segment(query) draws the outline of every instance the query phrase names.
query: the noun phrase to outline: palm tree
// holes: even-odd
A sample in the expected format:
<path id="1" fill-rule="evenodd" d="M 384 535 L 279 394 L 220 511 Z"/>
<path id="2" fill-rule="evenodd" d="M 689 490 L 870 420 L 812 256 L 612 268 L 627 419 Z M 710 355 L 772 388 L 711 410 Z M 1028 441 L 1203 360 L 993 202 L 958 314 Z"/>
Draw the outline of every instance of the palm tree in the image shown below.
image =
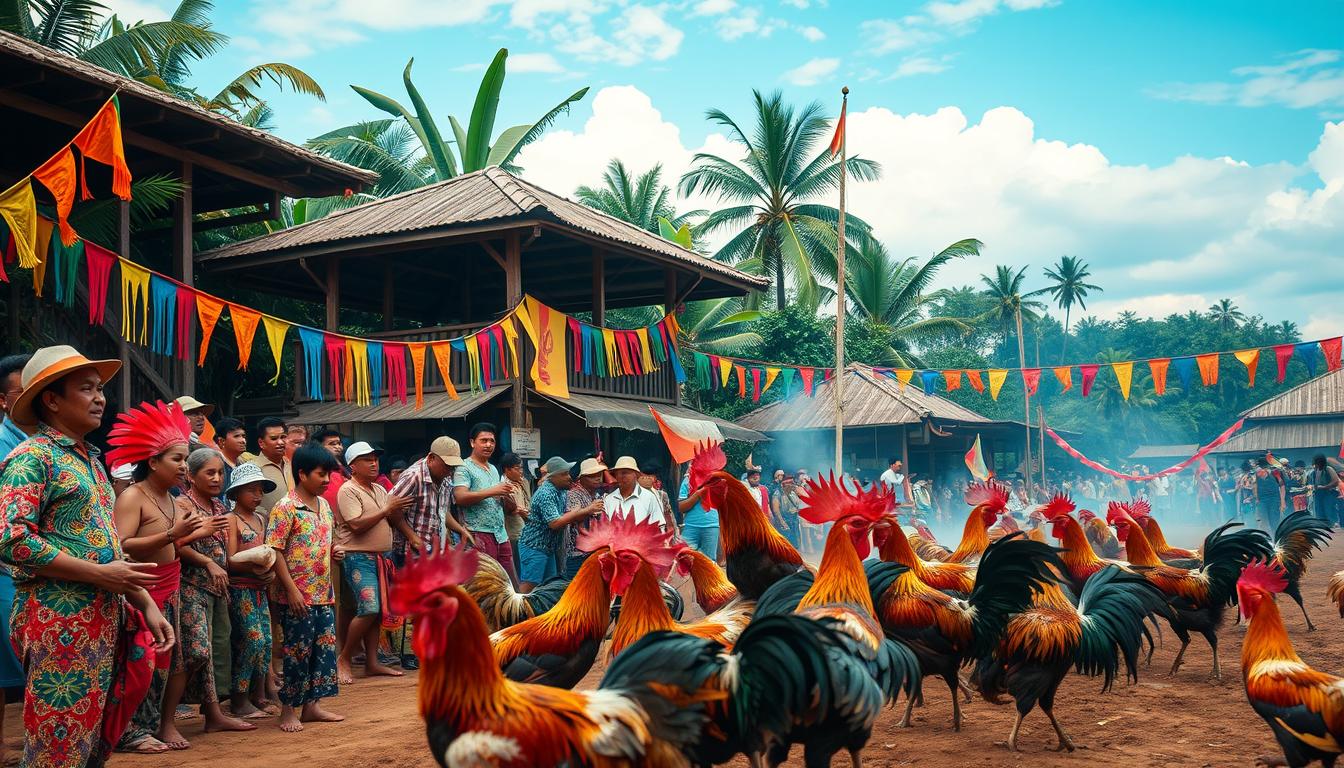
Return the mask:
<path id="1" fill-rule="evenodd" d="M 1045 276 L 1054 282 L 1046 288 L 1054 298 L 1057 306 L 1065 311 L 1065 317 L 1060 359 L 1062 363 L 1066 352 L 1072 307 L 1075 303 L 1082 309 L 1086 309 L 1085 300 L 1090 291 L 1102 291 L 1101 287 L 1084 282 L 1091 275 L 1087 263 L 1076 257 L 1066 255 L 1061 257 L 1058 264 L 1045 269 Z"/>
<path id="2" fill-rule="evenodd" d="M 427 105 L 411 79 L 412 58 L 403 70 L 403 82 L 413 109 L 408 109 L 393 98 L 359 86 L 350 86 L 361 96 L 375 107 L 406 123 L 415 134 L 433 169 L 430 181 L 437 182 L 493 166 L 499 166 L 516 171 L 513 161 L 521 149 L 541 136 L 557 118 L 586 95 L 588 88 L 584 87 L 566 98 L 536 121 L 507 128 L 491 141 L 505 75 L 508 49 L 501 48 L 485 71 L 466 128 L 454 116 L 448 116 L 454 139 L 446 141 Z M 355 130 L 353 126 L 332 133 Z M 457 157 L 453 155 L 452 144 L 457 146 Z"/>
<path id="3" fill-rule="evenodd" d="M 675 231 L 688 224 L 689 219 L 705 215 L 706 211 L 698 210 L 678 214 L 671 200 L 671 190 L 661 182 L 662 165 L 658 164 L 642 174 L 634 177 L 619 159 L 612 158 L 603 176 L 603 185 L 599 187 L 579 186 L 575 193 L 576 198 L 583 204 L 651 232 L 665 235 L 659 220 L 664 220 Z"/>
<path id="4" fill-rule="evenodd" d="M 1043 294 L 1047 288 L 1023 293 L 1022 285 L 1026 267 L 1016 271 L 1005 265 L 997 265 L 994 277 L 981 274 L 981 280 L 995 305 L 983 318 L 998 321 L 1003 330 L 1006 339 L 1010 325 L 1015 328 L 1020 368 L 1026 368 L 1023 334 L 1023 321 L 1036 322 L 1040 316 L 1038 312 L 1046 308 L 1046 304 L 1031 297 Z M 1031 462 L 1031 435 L 1030 431 L 1031 413 L 1029 395 L 1024 395 L 1024 401 L 1026 433 L 1025 451 L 1027 470 L 1027 488 L 1030 493 L 1032 487 Z"/>
<path id="5" fill-rule="evenodd" d="M 1098 376 L 1091 393 L 1091 399 L 1103 424 L 1118 425 L 1120 433 L 1137 443 L 1147 439 L 1149 430 L 1145 412 L 1155 407 L 1158 401 L 1147 366 L 1135 366 L 1132 377 L 1129 398 L 1125 398 L 1114 375 L 1108 372 Z M 1113 348 L 1107 348 L 1094 357 L 1096 362 L 1109 369 L 1112 363 L 1120 363 L 1134 359 L 1129 351 L 1119 351 Z M 1168 384 L 1168 392 L 1179 387 L 1174 382 Z"/>
<path id="6" fill-rule="evenodd" d="M 1235 328 L 1238 322 L 1245 321 L 1246 316 L 1235 304 L 1231 298 L 1224 298 L 1208 308 L 1208 316 L 1218 322 L 1221 331 L 1227 332 Z"/>
<path id="7" fill-rule="evenodd" d="M 386 197 L 426 185 L 434 179 L 434 169 L 428 156 L 419 151 L 420 146 L 414 132 L 408 124 L 399 119 L 382 119 L 336 129 L 308 140 L 304 146 L 339 161 L 378 173 L 379 179 L 369 193 L 378 198 Z"/>
<path id="8" fill-rule="evenodd" d="M 897 262 L 880 242 L 868 237 L 847 261 L 846 290 L 850 315 L 867 321 L 886 338 L 891 353 L 883 363 L 911 367 L 922 364 L 911 348 L 954 333 L 965 333 L 971 328 L 961 317 L 931 316 L 930 311 L 943 296 L 939 293 L 926 292 L 939 269 L 953 259 L 978 255 L 982 244 L 976 239 L 960 240 L 919 264 L 913 257 Z"/>
<path id="9" fill-rule="evenodd" d="M 731 206 L 712 212 L 698 227 L 706 235 L 721 229 L 737 230 L 733 236 L 713 257 L 755 273 L 773 276 L 777 309 L 786 303 L 786 276 L 791 277 L 799 304 L 814 309 L 823 298 L 815 274 L 835 280 L 838 209 L 815 201 L 838 191 L 841 165 L 832 158 L 823 144 L 830 123 L 816 101 L 796 113 L 779 92 L 768 95 L 753 90 L 755 125 L 749 134 L 721 109 L 707 111 L 709 121 L 728 130 L 730 137 L 745 150 L 738 162 L 709 153 L 696 153 L 692 168 L 681 177 L 680 190 L 685 196 L 697 193 L 716 195 Z M 880 177 L 880 165 L 854 156 L 846 161 L 847 173 L 858 181 L 874 180 Z M 862 242 L 871 229 L 860 218 L 847 216 L 847 236 L 851 244 Z M 819 143 L 823 143 L 819 153 L 813 154 Z"/>
<path id="10" fill-rule="evenodd" d="M 1280 342 L 1296 342 L 1300 340 L 1300 330 L 1295 322 L 1284 320 L 1272 328 L 1272 332 L 1278 337 Z"/>

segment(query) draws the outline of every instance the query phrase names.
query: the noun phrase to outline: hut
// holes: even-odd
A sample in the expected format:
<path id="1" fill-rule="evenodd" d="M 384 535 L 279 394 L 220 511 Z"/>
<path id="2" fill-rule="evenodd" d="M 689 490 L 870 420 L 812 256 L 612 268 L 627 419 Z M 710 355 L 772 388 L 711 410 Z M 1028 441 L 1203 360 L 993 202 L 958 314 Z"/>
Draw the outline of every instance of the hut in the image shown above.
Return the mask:
<path id="1" fill-rule="evenodd" d="M 1225 460 L 1238 461 L 1271 451 L 1278 457 L 1310 462 L 1314 455 L 1323 453 L 1330 457 L 1338 456 L 1344 443 L 1344 367 L 1325 373 L 1264 401 L 1242 413 L 1245 423 L 1241 431 L 1213 451 L 1214 455 Z"/>

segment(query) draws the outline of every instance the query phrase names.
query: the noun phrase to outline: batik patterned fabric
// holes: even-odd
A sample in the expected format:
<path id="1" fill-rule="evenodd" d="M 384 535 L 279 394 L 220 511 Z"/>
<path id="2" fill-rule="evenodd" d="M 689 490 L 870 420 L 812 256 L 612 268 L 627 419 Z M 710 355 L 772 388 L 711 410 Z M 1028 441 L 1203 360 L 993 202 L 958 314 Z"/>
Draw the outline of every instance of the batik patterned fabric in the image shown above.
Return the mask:
<path id="1" fill-rule="evenodd" d="M 361 552 L 346 552 L 342 564 L 342 576 L 353 598 L 356 616 L 381 615 L 381 595 L 379 555 L 375 553 Z"/>
<path id="2" fill-rule="evenodd" d="M 232 575 L 229 589 L 229 612 L 231 620 L 232 675 L 231 690 L 236 693 L 249 693 L 254 679 L 265 674 L 268 670 L 271 658 L 272 634 L 266 588 L 258 580 Z M 245 524 L 239 527 L 241 550 L 249 549 L 261 543 L 261 536 Z"/>
<path id="3" fill-rule="evenodd" d="M 184 579 L 181 589 L 180 641 L 182 645 L 183 664 L 189 675 L 184 701 L 192 703 L 213 703 L 218 700 L 215 681 L 212 648 L 212 623 L 221 612 L 226 616 L 224 602 L 226 598 L 212 593 L 185 580 L 186 570 L 184 566 Z"/>
<path id="4" fill-rule="evenodd" d="M 135 712 L 118 745 L 122 749 L 130 749 L 146 738 L 156 736 L 161 725 L 162 703 L 167 681 L 170 674 L 170 667 L 156 667 L 148 693 Z M 175 594 L 159 606 L 166 620 L 174 627 L 174 637 L 180 637 L 179 596 Z M 174 644 L 171 653 L 171 668 L 181 669 L 183 660 L 180 642 Z"/>
<path id="5" fill-rule="evenodd" d="M 205 556 L 227 572 L 228 559 L 227 554 L 227 530 L 193 541 L 188 545 L 195 551 Z M 193 493 L 185 493 L 177 499 L 179 514 L 185 514 L 193 510 L 203 517 L 219 517 L 229 514 L 219 497 L 211 497 L 209 505 L 204 505 L 198 501 Z M 222 597 L 226 593 L 222 590 L 216 590 L 211 583 L 207 569 L 183 560 L 182 581 Z"/>
<path id="6" fill-rule="evenodd" d="M 266 544 L 277 550 L 285 559 L 290 576 L 309 606 L 330 605 L 334 602 L 330 558 L 334 522 L 332 511 L 324 499 L 318 498 L 317 510 L 304 505 L 292 491 L 275 505 L 271 511 L 267 527 Z M 288 603 L 288 596 L 279 590 L 275 598 L 281 603 Z"/>
<path id="7" fill-rule="evenodd" d="M 302 617 L 289 606 L 281 608 L 281 622 L 283 638 L 283 683 L 279 691 L 279 698 L 284 705 L 297 708 L 319 699 L 338 695 L 337 663 L 334 611 L 331 605 L 312 606 Z"/>
<path id="8" fill-rule="evenodd" d="M 70 438 L 44 425 L 0 464 L 0 561 L 12 568 L 17 584 L 11 639 L 28 672 L 24 705 L 25 765 L 40 768 L 102 763 L 106 748 L 100 744 L 100 727 L 112 679 L 123 610 L 123 598 L 85 583 L 36 577 L 33 570 L 51 563 L 61 553 L 100 564 L 123 557 L 115 531 L 112 490 L 101 463 Z"/>

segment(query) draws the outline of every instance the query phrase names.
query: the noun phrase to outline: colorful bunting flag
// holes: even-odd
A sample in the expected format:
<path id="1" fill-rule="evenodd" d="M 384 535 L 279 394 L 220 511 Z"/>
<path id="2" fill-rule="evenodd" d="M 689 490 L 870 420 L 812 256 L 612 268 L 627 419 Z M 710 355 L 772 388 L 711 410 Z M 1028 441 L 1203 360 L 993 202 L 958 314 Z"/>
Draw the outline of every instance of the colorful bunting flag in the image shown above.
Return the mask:
<path id="1" fill-rule="evenodd" d="M 762 391 L 768 391 L 782 370 L 780 367 L 769 367 L 765 368 L 766 376 Z"/>
<path id="2" fill-rule="evenodd" d="M 1180 377 L 1182 389 L 1186 392 L 1190 392 L 1190 385 L 1196 365 L 1196 360 L 1192 357 L 1186 356 L 1173 359 L 1172 364 L 1176 369 L 1179 379 Z"/>
<path id="3" fill-rule="evenodd" d="M 366 351 L 368 363 L 369 385 L 372 405 L 376 407 L 381 404 L 384 384 L 384 345 L 378 342 L 370 341 L 366 343 Z"/>
<path id="4" fill-rule="evenodd" d="M 1041 373 L 1041 368 L 1031 368 L 1027 369 L 1021 369 L 1021 374 L 1027 395 L 1035 395 L 1038 389 Z"/>
<path id="5" fill-rule="evenodd" d="M 126 259 L 120 258 L 121 311 L 121 335 L 127 342 L 137 342 L 136 329 L 137 315 L 139 318 L 139 331 L 138 343 L 142 345 L 147 344 L 150 271 Z"/>
<path id="6" fill-rule="evenodd" d="M 1088 397 L 1100 367 L 1099 364 L 1084 364 L 1079 366 L 1081 377 L 1081 389 L 1083 397 Z"/>
<path id="7" fill-rule="evenodd" d="M 979 394 L 984 394 L 985 388 L 979 369 L 974 370 L 968 370 L 965 372 L 970 384 Z"/>
<path id="8" fill-rule="evenodd" d="M 897 369 L 893 372 L 898 384 L 898 391 L 903 391 L 905 386 L 908 385 L 912 378 L 913 374 L 913 370 L 909 369 Z"/>
<path id="9" fill-rule="evenodd" d="M 196 306 L 198 318 L 202 330 L 198 358 L 198 367 L 203 366 L 211 337 L 225 305 L 223 301 L 204 294 L 198 294 L 196 298 Z M 87 255 L 93 255 L 90 250 Z"/>
<path id="10" fill-rule="evenodd" d="M 733 366 L 738 382 L 738 397 L 746 397 L 746 381 L 744 367 L 740 365 Z"/>
<path id="11" fill-rule="evenodd" d="M 345 376 L 346 392 L 346 399 L 353 402 L 359 406 L 367 406 L 371 404 L 369 365 L 366 341 L 351 338 L 346 340 L 346 372 Z"/>
<path id="12" fill-rule="evenodd" d="M 48 254 L 51 248 L 53 238 L 54 222 L 39 215 L 36 227 L 37 231 L 35 257 L 36 262 L 32 269 L 32 276 L 35 295 L 39 298 L 43 296 L 45 276 L 48 264 Z"/>
<path id="13" fill-rule="evenodd" d="M 920 375 L 923 392 L 927 395 L 933 395 L 935 390 L 936 382 L 939 373 L 936 371 L 922 371 Z"/>
<path id="14" fill-rule="evenodd" d="M 1162 395 L 1166 392 L 1167 373 L 1170 362 L 1170 358 L 1157 358 L 1149 360 L 1149 366 L 1155 394 Z"/>
<path id="15" fill-rule="evenodd" d="M 732 369 L 732 363 L 730 359 L 724 358 L 718 358 L 718 365 L 720 376 L 720 382 L 721 388 L 727 389 L 728 383 Z"/>
<path id="16" fill-rule="evenodd" d="M 1260 350 L 1257 348 L 1238 351 L 1233 353 L 1235 358 L 1241 362 L 1247 368 L 1248 382 L 1248 386 L 1253 388 L 1255 384 L 1256 370 L 1260 354 Z"/>
<path id="17" fill-rule="evenodd" d="M 329 376 L 330 390 L 333 401 L 341 401 L 346 389 L 343 380 L 343 376 L 345 357 L 345 338 L 332 334 L 324 334 L 324 348 Z"/>
<path id="18" fill-rule="evenodd" d="M 943 375 L 946 388 L 948 392 L 959 390 L 961 386 L 962 374 L 962 370 L 944 370 Z"/>
<path id="19" fill-rule="evenodd" d="M 157 274 L 151 274 L 149 287 L 151 323 L 153 327 L 150 346 L 155 353 L 169 356 L 173 355 L 176 338 L 178 286 L 170 281 Z"/>
<path id="20" fill-rule="evenodd" d="M 1007 378 L 1007 369 L 990 369 L 988 373 L 991 398 L 996 401 L 1000 390 Z"/>
<path id="21" fill-rule="evenodd" d="M 176 345 L 178 358 L 184 361 L 189 361 L 193 358 L 191 352 L 192 346 L 191 335 L 196 315 L 196 291 L 184 285 L 177 285 Z"/>
<path id="22" fill-rule="evenodd" d="M 75 201 L 77 182 L 74 154 L 68 145 L 53 156 L 33 173 L 33 178 L 41 182 L 50 192 L 54 199 L 61 240 L 65 245 L 72 245 L 79 236 L 67 221 Z"/>
<path id="23" fill-rule="evenodd" d="M 1293 344 L 1289 343 L 1274 346 L 1273 349 L 1275 355 L 1277 371 L 1276 382 L 1281 384 L 1285 381 L 1287 365 L 1293 354 L 1294 348 Z"/>
<path id="24" fill-rule="evenodd" d="M 32 268 L 35 259 L 37 228 L 36 202 L 29 177 L 24 177 L 0 195 L 0 218 L 8 225 L 11 246 L 16 250 L 20 268 Z"/>
<path id="25" fill-rule="evenodd" d="M 798 370 L 791 367 L 781 368 L 781 375 L 784 382 L 784 398 L 786 399 L 790 396 L 793 383 L 793 379 Z"/>
<path id="26" fill-rule="evenodd" d="M 1342 347 L 1344 347 L 1344 337 L 1337 337 L 1330 339 L 1322 340 L 1320 343 L 1321 350 L 1325 358 L 1328 372 L 1338 370 L 1341 366 L 1341 359 Z"/>
<path id="27" fill-rule="evenodd" d="M 1315 342 L 1303 342 L 1295 345 L 1295 350 L 1307 366 L 1310 377 L 1314 378 L 1316 374 L 1316 366 L 1317 358 L 1316 353 L 1319 345 Z"/>
<path id="28" fill-rule="evenodd" d="M 125 159 L 119 115 L 119 102 L 114 94 L 76 136 L 72 143 L 79 148 L 81 154 L 80 163 L 83 167 L 84 159 L 91 159 L 113 167 L 112 193 L 123 200 L 130 200 L 132 176 Z M 92 196 L 87 189 L 87 171 L 81 167 L 80 174 L 83 200 Z"/>
<path id="29" fill-rule="evenodd" d="M 275 374 L 268 382 L 273 385 L 277 385 L 282 371 L 282 358 L 285 339 L 291 324 L 266 314 L 262 319 L 266 334 L 269 348 L 271 352 L 275 366 Z M 237 322 L 235 318 L 235 331 L 237 327 Z"/>
<path id="30" fill-rule="evenodd" d="M 386 359 L 389 401 L 394 401 L 403 405 L 407 403 L 408 386 L 407 382 L 406 355 L 407 345 L 389 343 L 384 345 L 384 355 Z"/>
<path id="31" fill-rule="evenodd" d="M 806 396 L 812 397 L 814 393 L 814 377 L 815 369 L 810 368 L 798 368 L 799 375 L 803 383 Z"/>
<path id="32" fill-rule="evenodd" d="M 87 269 L 87 278 L 89 297 L 89 321 L 91 325 L 101 325 L 105 322 L 106 302 L 112 267 L 116 264 L 118 257 L 110 251 L 89 241 L 83 241 L 85 246 L 84 252 Z M 73 284 L 70 289 L 73 293 Z"/>
<path id="33" fill-rule="evenodd" d="M 450 344 L 444 343 L 435 343 L 431 347 L 436 364 L 447 393 L 451 399 L 459 399 L 451 378 L 451 358 L 452 348 Z"/>
<path id="34" fill-rule="evenodd" d="M 420 410 L 423 406 L 423 386 L 425 362 L 427 344 L 423 342 L 414 342 L 407 345 L 412 361 L 412 374 L 414 378 L 415 409 Z M 456 393 L 451 381 L 446 379 L 444 385 L 450 397 L 456 399 Z"/>
<path id="35" fill-rule="evenodd" d="M 1112 369 L 1116 377 L 1123 399 L 1127 401 L 1129 397 L 1132 379 L 1133 361 L 1111 363 Z"/>
<path id="36" fill-rule="evenodd" d="M 262 316 L 260 312 L 238 305 L 229 303 L 229 310 L 236 341 L 239 359 L 238 364 L 238 370 L 248 370 L 254 337 Z"/>
<path id="37" fill-rule="evenodd" d="M 316 329 L 300 327 L 298 331 L 303 357 L 304 384 L 307 397 L 311 400 L 321 401 L 323 397 L 322 388 L 322 362 L 324 334 Z"/>
<path id="38" fill-rule="evenodd" d="M 1216 384 L 1218 379 L 1219 361 L 1219 356 L 1216 352 L 1197 356 L 1195 358 L 1199 370 L 1202 383 L 1206 386 L 1212 386 Z"/>
<path id="39" fill-rule="evenodd" d="M 761 381 L 762 369 L 758 367 L 751 367 L 752 391 L 752 402 L 759 402 L 761 393 Z"/>
<path id="40" fill-rule="evenodd" d="M 1061 392 L 1068 392 L 1072 387 L 1071 366 L 1060 366 L 1051 368 L 1057 380 L 1061 386 Z"/>

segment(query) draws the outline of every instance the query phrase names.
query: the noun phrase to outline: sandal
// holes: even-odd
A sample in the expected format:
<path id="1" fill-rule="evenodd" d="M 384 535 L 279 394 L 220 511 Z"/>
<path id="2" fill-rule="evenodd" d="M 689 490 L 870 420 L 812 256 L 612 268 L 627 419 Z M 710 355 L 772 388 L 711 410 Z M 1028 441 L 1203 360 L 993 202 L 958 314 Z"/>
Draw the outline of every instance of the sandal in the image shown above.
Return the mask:
<path id="1" fill-rule="evenodd" d="M 147 735 L 124 747 L 118 747 L 115 751 L 122 753 L 145 754 L 161 754 L 170 750 L 170 746 L 159 740 L 153 736 Z"/>

